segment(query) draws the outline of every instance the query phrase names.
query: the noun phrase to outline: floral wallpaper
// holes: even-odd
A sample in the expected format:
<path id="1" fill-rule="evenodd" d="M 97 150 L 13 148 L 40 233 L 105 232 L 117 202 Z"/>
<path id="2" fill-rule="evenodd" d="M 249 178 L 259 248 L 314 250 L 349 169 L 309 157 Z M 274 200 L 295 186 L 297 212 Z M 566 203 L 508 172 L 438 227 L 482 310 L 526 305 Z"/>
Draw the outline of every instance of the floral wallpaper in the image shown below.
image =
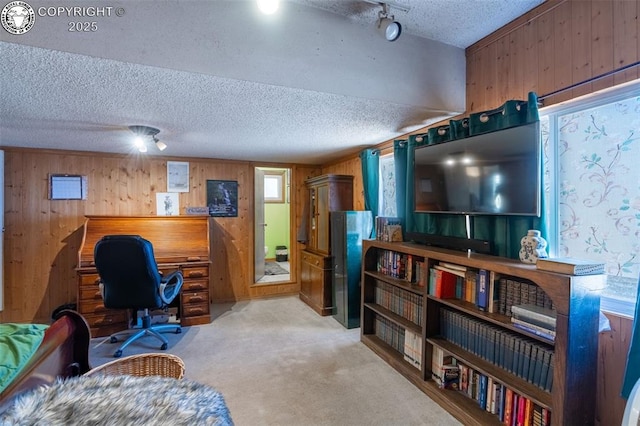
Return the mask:
<path id="1" fill-rule="evenodd" d="M 557 172 L 555 187 L 558 192 L 558 234 L 557 255 L 605 261 L 608 276 L 608 293 L 615 293 L 619 296 L 625 296 L 618 287 L 636 287 L 640 269 L 640 96 L 557 116 L 555 123 L 557 142 L 556 164 L 545 169 L 545 178 L 553 166 Z M 546 116 L 542 123 L 545 158 L 549 158 L 549 122 Z M 628 296 L 635 298 L 635 289 Z"/>
<path id="2" fill-rule="evenodd" d="M 396 196 L 395 171 L 394 154 L 381 156 L 379 161 L 381 189 L 380 190 L 381 194 L 380 198 L 379 215 L 385 217 L 397 217 Z"/>

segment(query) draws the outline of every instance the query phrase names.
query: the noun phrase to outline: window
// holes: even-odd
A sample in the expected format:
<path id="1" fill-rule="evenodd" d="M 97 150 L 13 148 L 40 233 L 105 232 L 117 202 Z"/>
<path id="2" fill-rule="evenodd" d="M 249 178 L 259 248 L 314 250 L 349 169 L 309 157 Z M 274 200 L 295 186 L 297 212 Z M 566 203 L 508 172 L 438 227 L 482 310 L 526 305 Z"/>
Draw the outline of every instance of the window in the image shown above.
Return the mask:
<path id="1" fill-rule="evenodd" d="M 396 194 L 395 168 L 394 156 L 393 153 L 380 156 L 379 163 L 379 211 L 377 215 L 385 217 L 397 217 Z M 374 217 L 376 214 L 374 211 Z"/>
<path id="2" fill-rule="evenodd" d="M 540 110 L 546 192 L 548 199 L 546 215 L 550 225 L 549 252 L 550 256 L 573 257 L 606 262 L 607 288 L 602 295 L 602 309 L 619 314 L 633 316 L 640 268 L 640 168 L 637 163 L 640 158 L 640 83 L 636 81 L 613 89 Z"/>
<path id="3" fill-rule="evenodd" d="M 265 171 L 264 178 L 264 201 L 267 203 L 284 203 L 284 171 Z"/>

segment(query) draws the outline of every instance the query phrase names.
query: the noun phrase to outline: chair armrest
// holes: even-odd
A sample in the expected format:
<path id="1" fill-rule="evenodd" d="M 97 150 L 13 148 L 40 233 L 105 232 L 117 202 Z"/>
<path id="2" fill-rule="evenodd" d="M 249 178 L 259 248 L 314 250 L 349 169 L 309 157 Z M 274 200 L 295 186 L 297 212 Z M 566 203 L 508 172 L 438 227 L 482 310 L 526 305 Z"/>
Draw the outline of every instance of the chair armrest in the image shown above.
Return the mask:
<path id="1" fill-rule="evenodd" d="M 170 304 L 179 293 L 183 283 L 183 276 L 180 270 L 169 273 L 161 278 L 161 282 L 159 288 L 159 295 L 162 300 L 165 304 Z"/>

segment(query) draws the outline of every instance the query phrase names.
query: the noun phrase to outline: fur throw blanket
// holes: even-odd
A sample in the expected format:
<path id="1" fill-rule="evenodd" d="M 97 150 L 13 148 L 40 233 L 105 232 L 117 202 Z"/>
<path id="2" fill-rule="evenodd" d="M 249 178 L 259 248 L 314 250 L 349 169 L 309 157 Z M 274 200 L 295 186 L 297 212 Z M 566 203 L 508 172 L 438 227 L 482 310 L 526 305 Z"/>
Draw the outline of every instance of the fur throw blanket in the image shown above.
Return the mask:
<path id="1" fill-rule="evenodd" d="M 203 425 L 232 426 L 233 422 L 222 395 L 214 389 L 202 384 L 183 379 L 179 380 L 154 376 L 146 377 L 96 375 L 77 377 L 58 381 L 51 386 L 38 388 L 19 395 L 8 409 L 0 417 L 0 425 L 92 425 L 96 426 L 103 425 Z"/>

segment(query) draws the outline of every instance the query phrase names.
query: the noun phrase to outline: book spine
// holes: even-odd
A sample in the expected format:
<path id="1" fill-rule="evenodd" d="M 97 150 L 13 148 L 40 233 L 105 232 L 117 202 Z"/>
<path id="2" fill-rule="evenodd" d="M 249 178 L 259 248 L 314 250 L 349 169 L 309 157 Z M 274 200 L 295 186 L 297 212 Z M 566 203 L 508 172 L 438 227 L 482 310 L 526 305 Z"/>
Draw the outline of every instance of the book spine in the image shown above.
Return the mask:
<path id="1" fill-rule="evenodd" d="M 512 316 L 522 320 L 528 320 L 535 321 L 535 324 L 545 324 L 554 328 L 555 330 L 556 318 L 552 316 L 537 312 L 522 306 L 511 306 Z"/>
<path id="2" fill-rule="evenodd" d="M 515 327 L 530 333 L 548 340 L 551 342 L 555 341 L 555 332 L 543 330 L 535 326 L 530 325 L 517 322 L 513 322 L 514 327 Z"/>
<path id="3" fill-rule="evenodd" d="M 480 375 L 479 379 L 479 383 L 478 402 L 482 410 L 486 410 L 487 387 L 488 377 L 484 375 Z"/>
<path id="4" fill-rule="evenodd" d="M 513 395 L 513 391 L 509 388 L 505 388 L 505 392 L 504 413 L 503 424 L 507 426 L 511 426 L 512 420 Z"/>
<path id="5" fill-rule="evenodd" d="M 525 420 L 526 406 L 527 400 L 524 396 L 519 396 L 518 401 L 518 407 L 516 425 L 519 426 L 525 426 Z"/>
<path id="6" fill-rule="evenodd" d="M 477 294 L 476 301 L 477 307 L 481 310 L 486 311 L 488 307 L 488 289 L 487 285 L 488 277 L 488 271 L 482 269 L 478 271 L 477 278 Z"/>

